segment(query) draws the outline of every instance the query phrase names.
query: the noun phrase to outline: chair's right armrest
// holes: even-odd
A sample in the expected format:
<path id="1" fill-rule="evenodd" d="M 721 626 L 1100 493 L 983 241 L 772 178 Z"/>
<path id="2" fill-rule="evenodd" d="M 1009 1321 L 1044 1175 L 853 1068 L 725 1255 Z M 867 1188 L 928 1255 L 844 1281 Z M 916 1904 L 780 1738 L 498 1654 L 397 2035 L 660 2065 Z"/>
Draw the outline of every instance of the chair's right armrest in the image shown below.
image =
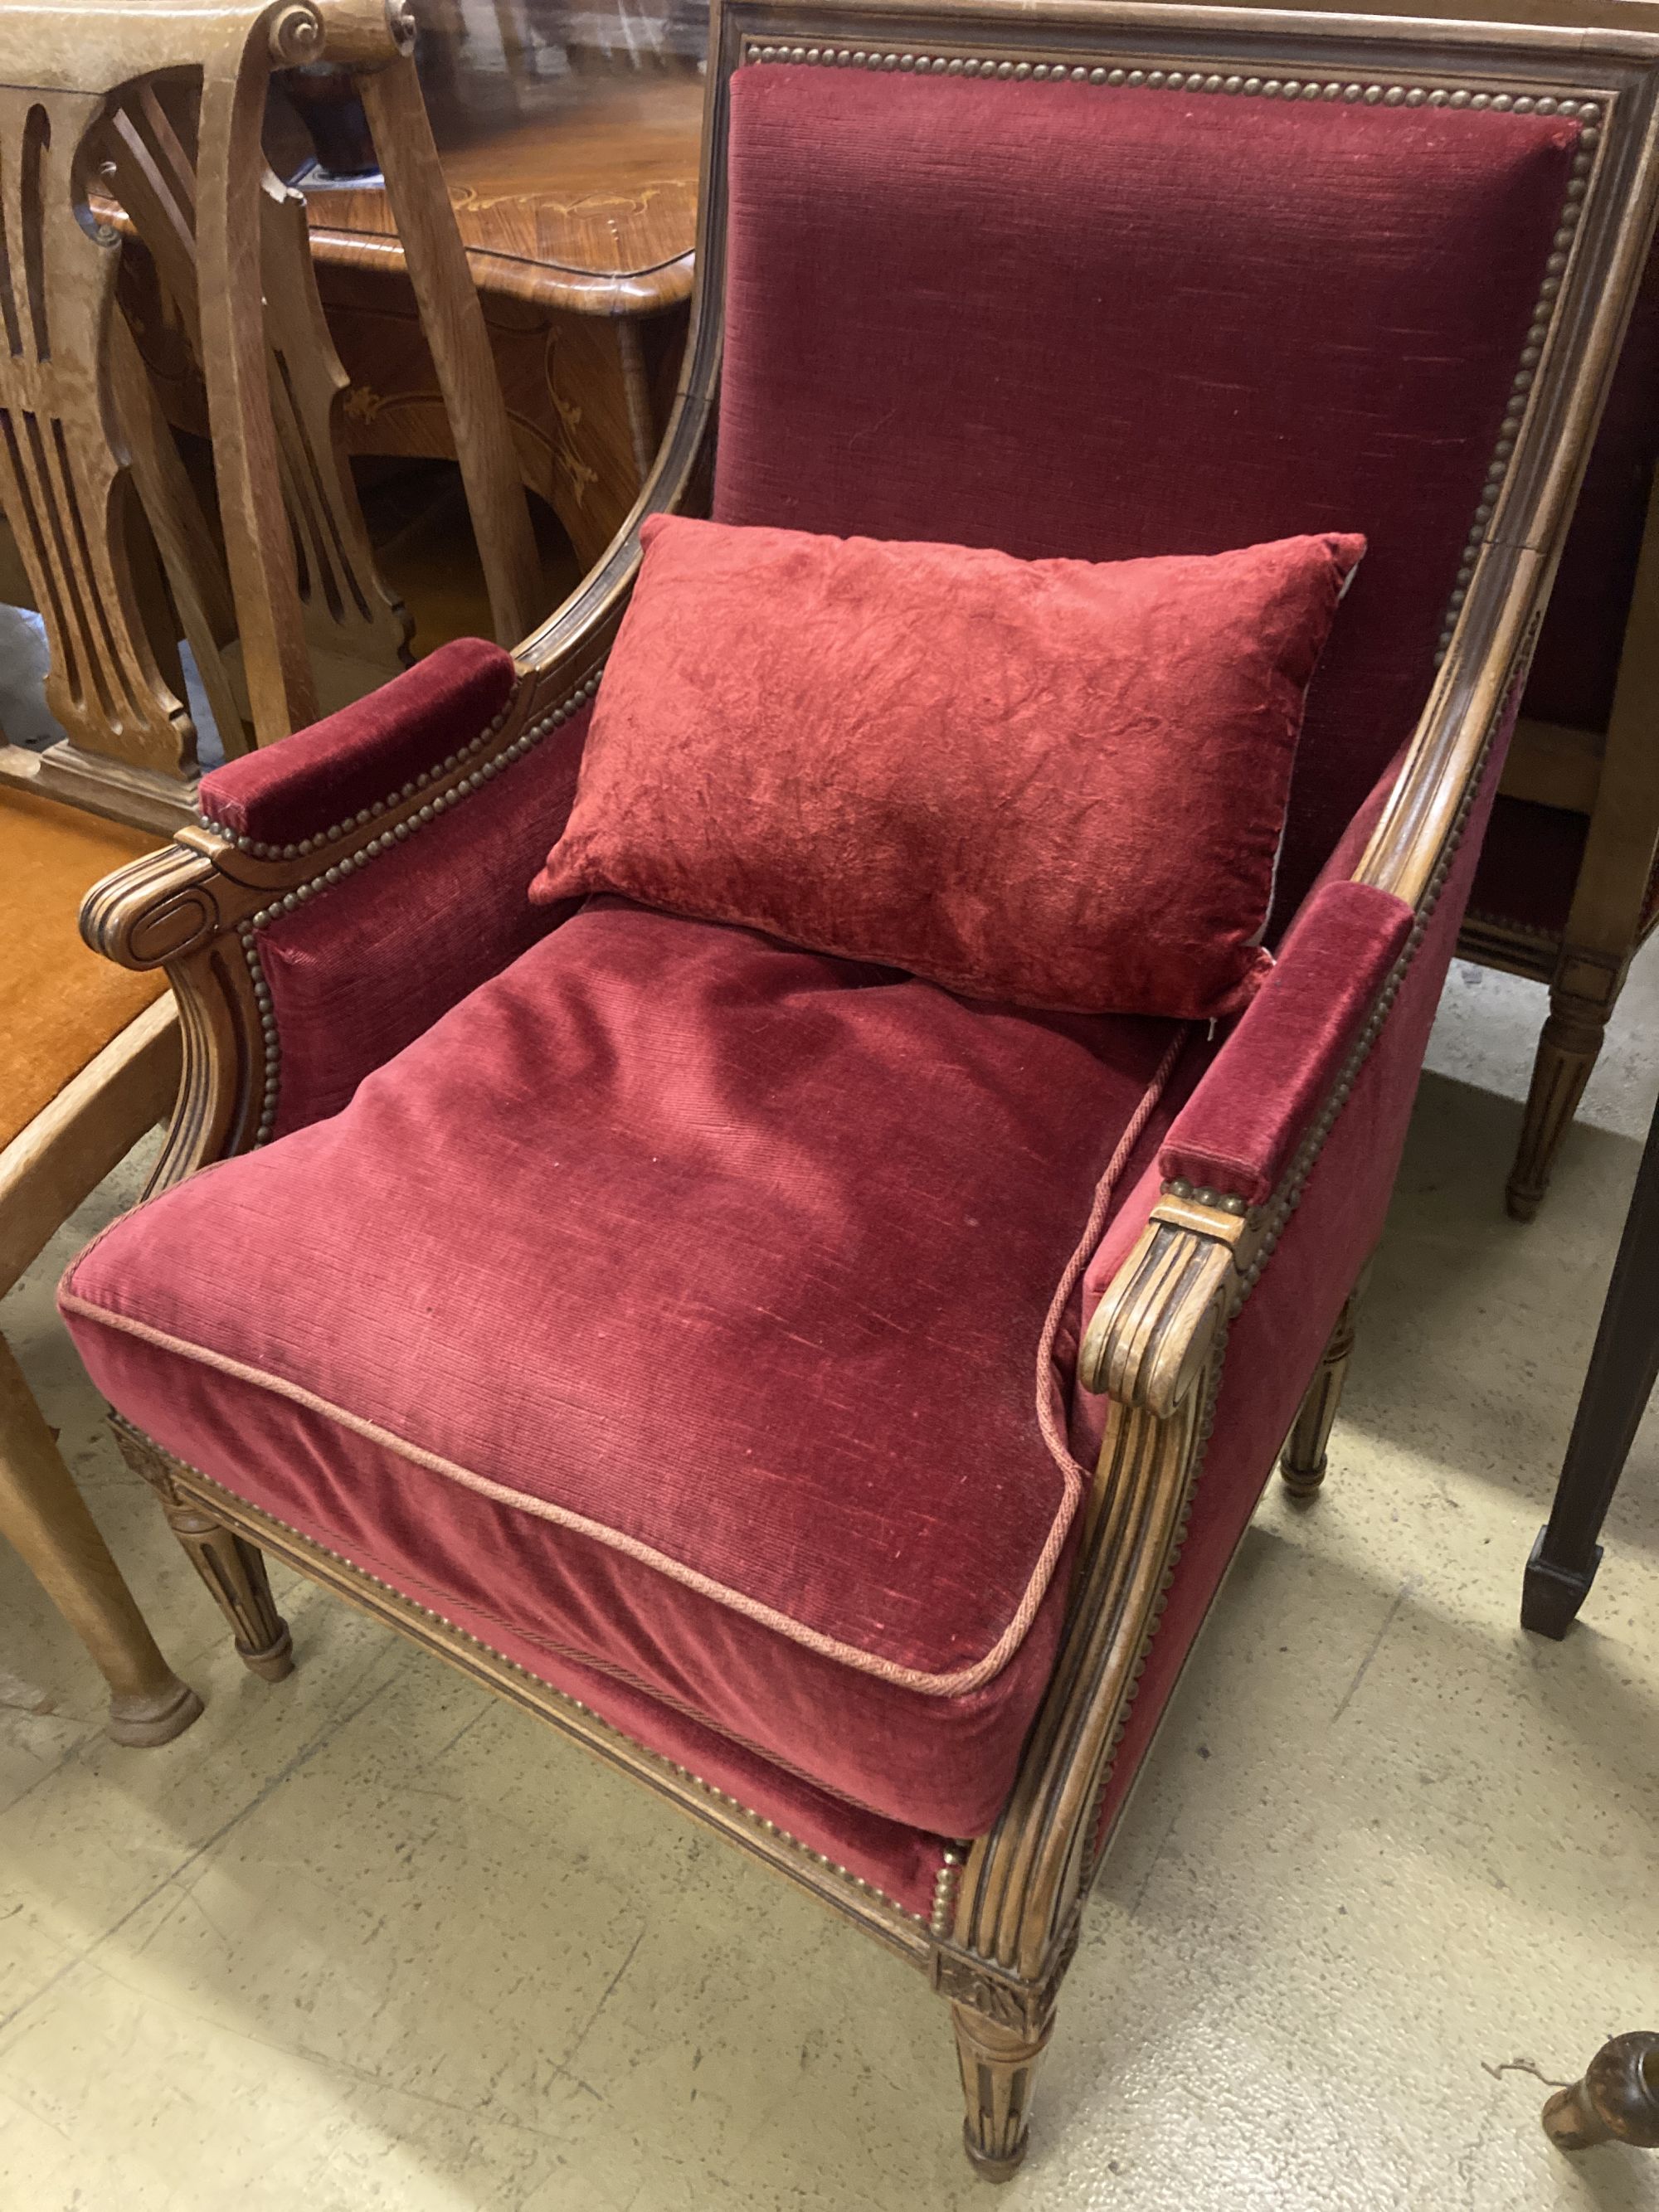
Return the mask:
<path id="1" fill-rule="evenodd" d="M 1344 1103 L 1357 1054 L 1370 1048 L 1392 1002 L 1391 980 L 1413 932 L 1414 910 L 1398 896 L 1373 885 L 1337 878 L 1316 890 L 1290 933 L 1277 965 L 1167 1132 L 1158 1158 L 1164 1188 L 1135 1247 L 1097 1310 L 1079 1355 L 1083 1387 L 1167 1418 L 1192 1389 L 1226 1314 L 1267 1253 L 1268 1209 L 1276 1194 L 1305 1171 Z"/>

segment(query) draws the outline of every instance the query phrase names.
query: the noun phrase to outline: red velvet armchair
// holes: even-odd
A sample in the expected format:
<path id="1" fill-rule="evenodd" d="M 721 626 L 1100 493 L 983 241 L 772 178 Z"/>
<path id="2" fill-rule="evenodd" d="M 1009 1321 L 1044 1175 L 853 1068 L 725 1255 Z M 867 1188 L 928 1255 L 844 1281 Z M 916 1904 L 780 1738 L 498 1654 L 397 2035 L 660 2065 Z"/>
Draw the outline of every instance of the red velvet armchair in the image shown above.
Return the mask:
<path id="1" fill-rule="evenodd" d="M 517 653 L 456 646 L 339 717 L 205 780 L 203 824 L 93 893 L 83 927 L 118 961 L 168 968 L 184 1012 L 189 1068 L 154 1195 L 70 1271 L 62 1305 L 125 1438 L 258 1673 L 292 1663 L 260 1558 L 272 1551 L 497 1688 L 816 1893 L 925 1973 L 953 2008 L 974 2163 L 1000 2178 L 1024 2154 L 1032 2081 L 1099 1856 L 1280 1445 L 1299 1486 L 1317 1483 L 1347 1343 L 1349 1295 L 1380 1230 L 1431 1022 L 1571 498 L 1653 218 L 1655 40 L 1160 7 L 727 4 L 714 22 L 696 325 L 679 409 L 641 510 L 1097 558 L 1220 550 L 1302 532 L 1364 531 L 1371 548 L 1311 692 L 1279 884 L 1275 972 L 1232 1028 L 1034 1014 L 614 899 L 538 910 L 524 891 L 570 804 L 592 699 L 638 565 L 637 518 L 581 592 Z"/>

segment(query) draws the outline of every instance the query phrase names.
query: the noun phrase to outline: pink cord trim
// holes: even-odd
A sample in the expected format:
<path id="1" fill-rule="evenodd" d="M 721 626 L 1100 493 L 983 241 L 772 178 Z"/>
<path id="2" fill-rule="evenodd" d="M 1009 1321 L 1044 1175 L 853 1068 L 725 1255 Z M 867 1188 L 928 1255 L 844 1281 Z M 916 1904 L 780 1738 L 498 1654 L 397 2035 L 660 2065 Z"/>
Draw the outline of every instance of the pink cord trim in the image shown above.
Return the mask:
<path id="1" fill-rule="evenodd" d="M 900 1687 L 935 1697 L 959 1696 L 980 1688 L 1002 1670 L 1022 1643 L 1045 1595 L 1088 1477 L 1068 1451 L 1058 1421 L 1049 1366 L 1060 1319 L 1099 1236 L 1116 1182 L 1158 1102 L 1182 1040 L 1177 1037 L 1156 1070 L 1097 1188 L 1085 1231 L 1064 1273 L 1039 1340 L 1037 1416 L 1041 1434 L 1062 1479 L 1063 1493 L 1048 1535 L 1010 1623 L 988 1652 L 966 1667 L 939 1674 L 907 1668 L 825 1634 L 640 1540 L 558 1504 L 519 1492 L 428 1450 L 287 1379 L 95 1304 L 64 1285 L 59 1294 L 60 1308 L 281 1396 L 391 1452 L 495 1502 L 590 1537 L 824 1657 Z"/>

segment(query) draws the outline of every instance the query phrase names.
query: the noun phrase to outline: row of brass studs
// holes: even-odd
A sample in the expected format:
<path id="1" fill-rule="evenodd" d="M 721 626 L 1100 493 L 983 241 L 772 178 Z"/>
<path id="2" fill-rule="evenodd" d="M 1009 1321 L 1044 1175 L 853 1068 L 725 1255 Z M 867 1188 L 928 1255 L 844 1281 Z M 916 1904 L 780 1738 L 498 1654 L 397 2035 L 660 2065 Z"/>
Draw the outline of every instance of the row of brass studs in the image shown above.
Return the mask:
<path id="1" fill-rule="evenodd" d="M 448 790 L 438 792 L 413 815 L 279 896 L 239 926 L 238 935 L 248 967 L 259 1015 L 264 1062 L 264 1090 L 254 1146 L 269 1141 L 276 1116 L 281 1053 L 270 989 L 261 965 L 254 933 L 271 925 L 427 825 L 525 755 L 549 732 L 587 704 L 598 689 L 600 676 L 595 672 L 559 704 L 532 723 L 501 754 L 479 765 Z M 507 718 L 505 708 L 473 741 L 384 800 L 313 838 L 281 848 L 255 843 L 209 820 L 204 825 L 257 858 L 294 858 L 320 848 L 368 823 L 452 772 L 496 736 Z"/>

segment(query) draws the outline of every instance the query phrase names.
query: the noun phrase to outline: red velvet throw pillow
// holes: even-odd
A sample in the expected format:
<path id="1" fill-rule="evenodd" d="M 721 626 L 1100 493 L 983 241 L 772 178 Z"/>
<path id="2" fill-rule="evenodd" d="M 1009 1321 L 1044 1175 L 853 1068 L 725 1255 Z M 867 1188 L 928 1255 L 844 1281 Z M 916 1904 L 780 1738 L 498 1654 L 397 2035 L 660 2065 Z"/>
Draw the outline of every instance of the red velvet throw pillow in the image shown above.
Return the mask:
<path id="1" fill-rule="evenodd" d="M 1310 535 L 1221 554 L 1097 564 L 938 544 L 880 542 L 656 516 L 644 524 L 642 568 L 599 688 L 571 817 L 530 893 L 539 902 L 605 890 L 685 916 L 748 925 L 799 946 L 892 966 L 969 995 L 1058 1010 L 1205 1018 L 1240 1010 L 1271 963 L 1261 948 L 1306 689 L 1364 538 Z"/>

